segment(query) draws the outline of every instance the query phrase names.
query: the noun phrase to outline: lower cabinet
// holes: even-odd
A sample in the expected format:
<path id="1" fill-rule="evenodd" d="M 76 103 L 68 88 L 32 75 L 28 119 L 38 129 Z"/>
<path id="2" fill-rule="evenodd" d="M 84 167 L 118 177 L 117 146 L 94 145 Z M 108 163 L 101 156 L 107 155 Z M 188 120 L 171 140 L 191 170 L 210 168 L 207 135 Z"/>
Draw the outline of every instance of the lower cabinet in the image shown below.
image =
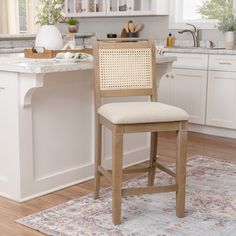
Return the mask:
<path id="1" fill-rule="evenodd" d="M 196 124 L 205 125 L 212 128 L 217 128 L 236 129 L 236 62 L 235 55 L 215 55 L 175 53 L 167 53 L 177 57 L 177 61 L 173 64 L 173 68 L 172 72 L 164 76 L 160 81 L 158 93 L 159 101 L 182 108 L 188 112 L 190 116 L 189 122 Z"/>
<path id="2" fill-rule="evenodd" d="M 205 124 L 206 110 L 206 103 L 207 81 L 207 71 L 203 70 L 180 69 L 174 68 L 171 74 L 168 74 L 161 79 L 159 87 L 159 94 L 158 92 L 159 101 L 165 103 L 176 106 L 182 108 L 188 112 L 190 116 L 189 122 L 197 124 Z"/>
<path id="3" fill-rule="evenodd" d="M 206 124 L 208 125 L 236 129 L 236 72 L 218 71 L 209 71 L 208 82 L 208 88 L 207 95 L 208 93 L 207 106 L 207 113 Z"/>

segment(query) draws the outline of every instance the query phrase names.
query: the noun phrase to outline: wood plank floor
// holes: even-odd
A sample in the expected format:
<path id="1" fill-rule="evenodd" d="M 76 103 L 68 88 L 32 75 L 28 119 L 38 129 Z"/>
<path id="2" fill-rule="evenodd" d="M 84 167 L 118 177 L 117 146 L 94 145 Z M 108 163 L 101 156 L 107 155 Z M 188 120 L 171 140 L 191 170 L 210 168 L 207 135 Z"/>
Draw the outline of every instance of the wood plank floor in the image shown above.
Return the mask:
<path id="1" fill-rule="evenodd" d="M 51 207 L 81 196 L 91 193 L 93 189 L 93 181 L 90 181 L 67 188 L 24 203 L 17 203 L 0 197 L 0 236 L 36 236 L 43 235 L 35 231 L 31 230 L 26 227 L 19 225 L 14 222 L 17 219 L 25 216 Z M 198 154 L 225 160 L 236 160 L 236 140 L 216 137 L 194 133 L 189 133 L 188 142 L 188 157 Z M 159 148 L 158 153 L 161 160 L 168 162 L 173 162 L 175 155 L 175 137 L 173 133 L 169 133 L 167 134 L 161 134 L 159 138 Z M 102 182 L 102 186 L 110 186 L 104 179 Z M 125 176 L 125 179 L 134 177 L 130 175 L 129 177 Z"/>

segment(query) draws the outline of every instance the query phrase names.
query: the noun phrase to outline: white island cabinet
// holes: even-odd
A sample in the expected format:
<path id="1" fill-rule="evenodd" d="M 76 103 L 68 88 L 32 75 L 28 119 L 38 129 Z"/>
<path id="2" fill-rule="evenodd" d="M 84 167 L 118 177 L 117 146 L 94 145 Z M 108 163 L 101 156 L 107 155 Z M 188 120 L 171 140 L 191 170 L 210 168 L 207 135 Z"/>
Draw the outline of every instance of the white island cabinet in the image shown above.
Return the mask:
<path id="1" fill-rule="evenodd" d="M 94 108 L 93 85 L 93 63 L 69 63 L 55 62 L 51 60 L 38 60 L 13 57 L 2 57 L 0 53 L 0 146 L 0 195 L 18 201 L 22 201 L 54 191 L 92 178 L 94 166 Z M 148 136 L 144 134 L 130 135 L 125 136 L 125 166 L 148 159 Z M 170 69 L 175 57 L 163 57 L 158 58 L 157 65 L 160 76 Z M 104 136 L 105 153 L 104 164 L 109 166 L 111 161 L 111 152 L 110 133 L 106 132 Z M 135 101 L 139 98 L 131 98 Z"/>

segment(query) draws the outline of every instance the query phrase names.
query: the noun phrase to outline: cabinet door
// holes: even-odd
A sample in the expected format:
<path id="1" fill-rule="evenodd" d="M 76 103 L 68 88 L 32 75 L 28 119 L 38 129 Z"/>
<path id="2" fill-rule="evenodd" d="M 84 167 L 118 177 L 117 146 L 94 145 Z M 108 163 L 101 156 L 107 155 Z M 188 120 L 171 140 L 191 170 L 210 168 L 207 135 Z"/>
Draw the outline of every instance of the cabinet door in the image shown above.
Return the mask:
<path id="1" fill-rule="evenodd" d="M 189 121 L 191 123 L 201 124 L 205 124 L 205 117 L 206 99 L 207 77 L 207 71 L 199 70 L 177 69 L 173 69 L 172 73 L 175 75 L 168 78 L 163 77 L 160 83 L 159 92 L 159 101 L 182 108 L 188 112 L 190 116 Z"/>
<path id="2" fill-rule="evenodd" d="M 206 124 L 209 125 L 227 128 L 236 128 L 236 72 L 227 72 L 213 71 L 209 71 L 208 82 L 208 88 L 207 109 L 207 113 Z"/>
<path id="3" fill-rule="evenodd" d="M 108 0 L 107 13 L 107 15 L 113 16 L 132 15 L 154 15 L 155 13 L 155 1 L 153 0 Z"/>
<path id="4" fill-rule="evenodd" d="M 101 16 L 105 16 L 106 12 L 105 0 L 65 0 L 65 15 L 68 17 L 78 17 Z"/>

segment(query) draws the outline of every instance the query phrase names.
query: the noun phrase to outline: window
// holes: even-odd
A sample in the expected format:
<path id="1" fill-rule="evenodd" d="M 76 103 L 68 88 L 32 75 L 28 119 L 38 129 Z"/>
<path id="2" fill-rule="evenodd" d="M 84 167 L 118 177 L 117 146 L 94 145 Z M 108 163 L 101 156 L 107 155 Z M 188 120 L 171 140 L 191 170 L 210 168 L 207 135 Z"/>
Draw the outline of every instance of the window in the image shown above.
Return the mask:
<path id="1" fill-rule="evenodd" d="M 0 0 L 0 34 L 9 34 L 30 33 L 35 33 L 36 29 L 35 22 L 35 12 L 36 0 Z"/>
<path id="2" fill-rule="evenodd" d="M 179 29 L 186 28 L 186 23 L 191 23 L 195 25 L 201 29 L 215 29 L 217 25 L 217 18 L 226 11 L 233 11 L 233 1 L 235 4 L 236 0 L 170 0 L 170 8 L 169 29 Z M 236 7 L 236 4 L 234 6 Z"/>
<path id="3" fill-rule="evenodd" d="M 35 33 L 36 29 L 35 24 L 35 16 L 36 12 L 35 11 L 35 7 L 37 4 L 37 0 L 16 0 L 16 3 L 18 11 L 18 21 L 19 23 L 18 28 L 18 32 L 21 33 Z"/>
<path id="4" fill-rule="evenodd" d="M 18 9 L 19 13 L 18 11 L 19 17 L 19 32 L 22 33 L 28 32 L 28 22 L 27 17 L 28 19 L 27 12 L 27 0 L 18 0 Z"/>

